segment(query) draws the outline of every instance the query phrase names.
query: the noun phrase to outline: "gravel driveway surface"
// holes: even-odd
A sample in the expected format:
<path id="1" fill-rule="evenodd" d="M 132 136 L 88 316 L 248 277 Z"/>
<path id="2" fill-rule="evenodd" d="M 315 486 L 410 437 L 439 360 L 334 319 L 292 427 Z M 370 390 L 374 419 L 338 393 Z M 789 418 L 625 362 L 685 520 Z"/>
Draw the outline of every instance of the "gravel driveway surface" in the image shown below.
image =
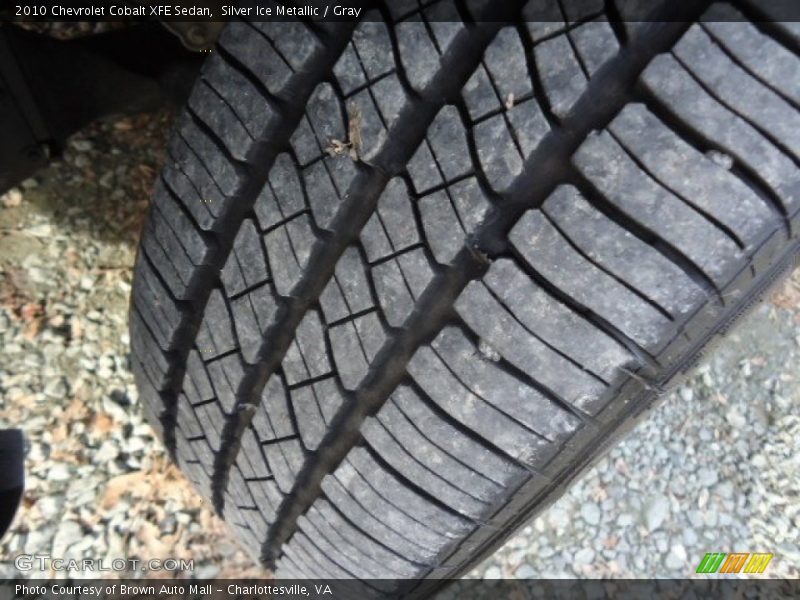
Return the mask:
<path id="1" fill-rule="evenodd" d="M 128 363 L 127 308 L 136 243 L 151 185 L 163 157 L 171 115 L 166 112 L 101 122 L 75 136 L 63 159 L 0 200 L 0 427 L 22 426 L 29 441 L 27 492 L 12 530 L 0 543 L 0 577 L 19 575 L 12 562 L 15 555 L 36 553 L 68 558 L 194 558 L 194 571 L 149 575 L 209 577 L 264 576 L 172 464 L 142 417 Z M 776 553 L 766 575 L 796 578 L 800 573 L 800 452 L 800 270 L 749 317 L 688 382 L 673 393 L 628 438 L 587 473 L 569 492 L 473 572 L 471 577 L 685 577 L 693 572 L 705 552 L 743 551 Z"/>

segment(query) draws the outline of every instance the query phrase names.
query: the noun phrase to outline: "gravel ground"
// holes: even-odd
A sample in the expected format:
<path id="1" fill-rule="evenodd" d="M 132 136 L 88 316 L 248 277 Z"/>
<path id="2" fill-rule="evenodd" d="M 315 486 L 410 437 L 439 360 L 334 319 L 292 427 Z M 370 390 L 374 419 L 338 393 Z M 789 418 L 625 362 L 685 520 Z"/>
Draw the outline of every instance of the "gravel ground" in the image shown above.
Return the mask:
<path id="1" fill-rule="evenodd" d="M 132 264 L 148 192 L 163 156 L 170 116 L 167 112 L 103 122 L 73 138 L 63 159 L 0 199 L 0 427 L 23 426 L 29 442 L 27 492 L 12 530 L 0 543 L 0 576 L 19 576 L 11 561 L 20 553 L 70 558 L 194 558 L 194 572 L 160 573 L 164 576 L 264 576 L 168 460 L 142 416 L 128 366 L 127 308 Z M 798 578 L 800 562 L 797 531 L 800 526 L 800 419 L 796 411 L 800 393 L 800 270 L 747 319 L 686 385 L 679 388 L 641 425 L 550 508 L 471 573 L 470 577 L 684 577 L 692 573 L 705 552 L 730 551 L 775 552 L 766 575 Z M 22 576 L 48 575 L 31 571 Z"/>

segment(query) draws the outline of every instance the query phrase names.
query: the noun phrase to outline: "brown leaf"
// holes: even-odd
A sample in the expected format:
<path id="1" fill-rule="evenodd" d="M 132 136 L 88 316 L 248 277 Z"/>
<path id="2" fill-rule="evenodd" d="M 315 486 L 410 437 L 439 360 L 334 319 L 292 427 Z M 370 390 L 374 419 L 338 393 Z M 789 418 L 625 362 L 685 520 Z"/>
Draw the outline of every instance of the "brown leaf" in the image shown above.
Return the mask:
<path id="1" fill-rule="evenodd" d="M 102 412 L 96 412 L 92 418 L 91 427 L 95 432 L 102 436 L 105 436 L 115 429 L 115 421 L 108 413 Z"/>
<path id="2" fill-rule="evenodd" d="M 357 160 L 360 155 L 362 144 L 361 128 L 362 124 L 362 116 L 360 108 L 353 103 L 349 108 L 348 113 L 348 140 L 350 148 L 350 153 L 352 160 Z"/>
<path id="3" fill-rule="evenodd" d="M 770 296 L 770 302 L 776 306 L 787 310 L 800 311 L 800 270 L 796 270 L 792 276 L 777 290 Z"/>
<path id="4" fill-rule="evenodd" d="M 101 508 L 108 509 L 115 505 L 126 494 L 130 494 L 135 497 L 143 497 L 151 490 L 151 484 L 143 471 L 135 471 L 114 477 L 107 483 L 106 488 L 101 501 Z"/>

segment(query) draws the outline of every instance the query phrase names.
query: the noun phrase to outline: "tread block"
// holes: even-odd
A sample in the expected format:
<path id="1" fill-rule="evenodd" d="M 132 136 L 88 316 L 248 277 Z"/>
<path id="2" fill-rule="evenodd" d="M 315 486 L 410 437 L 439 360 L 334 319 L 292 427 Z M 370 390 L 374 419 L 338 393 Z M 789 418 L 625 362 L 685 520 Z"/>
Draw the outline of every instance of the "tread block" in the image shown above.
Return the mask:
<path id="1" fill-rule="evenodd" d="M 182 387 L 183 391 L 192 404 L 208 401 L 215 398 L 215 393 L 204 364 L 202 356 L 197 349 L 191 349 L 188 355 L 184 379 L 182 383 Z"/>
<path id="2" fill-rule="evenodd" d="M 297 474 L 305 462 L 305 453 L 298 438 L 290 438 L 264 443 L 263 449 L 270 469 L 281 492 L 286 494 L 290 493 L 296 481 Z"/>
<path id="3" fill-rule="evenodd" d="M 239 347 L 233 327 L 226 299 L 220 289 L 214 289 L 211 293 L 205 309 L 195 342 L 195 346 L 199 349 L 206 361 L 223 354 L 231 352 Z"/>
<path id="4" fill-rule="evenodd" d="M 429 128 L 425 142 L 418 147 L 407 168 L 416 190 L 420 192 L 471 173 L 473 169 L 466 137 L 465 128 L 455 107 L 448 105 L 441 110 Z"/>
<path id="5" fill-rule="evenodd" d="M 334 75 L 345 97 L 354 91 L 362 87 L 366 86 L 368 82 L 367 77 L 359 59 L 359 56 L 352 41 L 347 46 L 338 60 L 334 67 Z M 358 31 L 364 23 L 362 22 L 360 26 L 355 30 Z M 381 55 L 385 54 L 381 51 Z"/>
<path id="6" fill-rule="evenodd" d="M 360 240 L 366 252 L 369 262 L 373 262 L 408 248 L 420 242 L 420 236 L 417 228 L 409 192 L 403 180 L 397 177 L 390 180 L 379 199 L 377 209 L 370 218 L 360 234 Z"/>
<path id="7" fill-rule="evenodd" d="M 342 254 L 335 268 L 335 273 L 321 295 L 320 302 L 326 319 L 328 323 L 339 321 L 353 314 L 359 313 L 372 308 L 374 304 L 368 283 L 364 264 L 356 246 L 350 246 Z"/>
<path id="8" fill-rule="evenodd" d="M 272 21 L 263 21 L 255 22 L 254 26 L 264 34 L 280 55 L 295 72 L 305 68 L 315 54 L 319 54 L 325 51 L 323 44 L 301 20 L 287 20 L 282 22 Z"/>
<path id="9" fill-rule="evenodd" d="M 417 194 L 424 193 L 431 189 L 444 183 L 441 172 L 437 166 L 432 150 L 427 140 L 424 140 L 418 147 L 407 165 L 407 170 L 412 180 L 413 186 Z"/>
<path id="10" fill-rule="evenodd" d="M 202 72 L 202 77 L 213 90 L 223 98 L 253 140 L 267 140 L 269 133 L 279 125 L 281 116 L 272 103 L 271 98 L 263 94 L 259 89 L 255 87 L 245 75 L 229 63 L 218 53 L 214 53 L 206 60 Z"/>
<path id="11" fill-rule="evenodd" d="M 365 314 L 353 320 L 361 348 L 368 363 L 371 363 L 383 345 L 386 339 L 386 331 L 376 311 Z"/>
<path id="12" fill-rule="evenodd" d="M 437 352 L 427 346 L 417 350 L 408 367 L 409 373 L 435 404 L 478 436 L 490 442 L 505 452 L 512 458 L 530 466 L 541 465 L 553 454 L 554 448 L 547 440 L 521 424 L 466 387 L 451 370 Z M 477 354 L 477 348 L 472 349 Z"/>
<path id="13" fill-rule="evenodd" d="M 395 25 L 395 30 L 400 58 L 412 86 L 417 91 L 423 91 L 434 80 L 438 70 L 439 62 L 439 53 L 435 43 L 428 31 L 424 22 L 417 20 L 402 21 Z"/>
<path id="14" fill-rule="evenodd" d="M 607 320 L 641 346 L 656 353 L 665 344 L 664 333 L 672 328 L 670 321 L 658 310 L 576 252 L 541 212 L 532 210 L 525 213 L 513 228 L 509 238 L 526 263 L 552 284 L 584 306 Z"/>
<path id="15" fill-rule="evenodd" d="M 437 165 L 446 181 L 450 181 L 471 172 L 472 168 L 464 127 L 457 109 L 449 105 L 442 108 L 428 130 L 426 138 L 433 154 Z"/>
<path id="16" fill-rule="evenodd" d="M 173 232 L 173 236 L 179 241 L 181 247 L 188 258 L 195 266 L 208 263 L 212 248 L 197 229 L 180 204 L 168 192 L 163 179 L 159 179 L 156 183 L 154 207 L 169 229 Z"/>
<path id="17" fill-rule="evenodd" d="M 325 82 L 318 85 L 312 94 L 306 107 L 305 114 L 314 133 L 318 147 L 318 156 L 322 156 L 332 139 L 343 141 L 348 138 L 347 125 L 343 118 L 344 110 L 332 86 Z"/>
<path id="18" fill-rule="evenodd" d="M 290 138 L 290 144 L 300 166 L 306 166 L 320 157 L 320 149 L 307 116 L 303 115 L 297 127 Z"/>
<path id="19" fill-rule="evenodd" d="M 170 289 L 172 295 L 181 300 L 187 299 L 194 268 L 177 239 L 156 210 L 152 210 L 144 229 L 144 234 L 142 245 L 147 257 Z"/>
<path id="20" fill-rule="evenodd" d="M 298 519 L 298 529 L 313 541 L 313 545 L 327 557 L 332 557 L 335 562 L 359 579 L 368 579 L 374 587 L 384 590 L 393 588 L 393 583 L 377 579 L 378 565 L 368 556 L 360 552 L 353 546 L 338 535 L 337 531 L 321 518 L 318 512 L 312 509 Z"/>
<path id="21" fill-rule="evenodd" d="M 357 54 L 361 65 L 367 77 L 371 81 L 394 71 L 396 67 L 393 54 L 385 50 L 392 47 L 389 32 L 385 24 L 378 20 L 365 20 L 358 25 L 353 34 L 352 43 Z M 374 13 L 369 14 L 373 16 L 378 16 Z"/>
<path id="22" fill-rule="evenodd" d="M 396 439 L 377 419 L 368 418 L 362 426 L 361 431 L 371 448 L 399 473 L 453 509 L 471 518 L 480 519 L 487 511 L 490 505 L 472 496 L 469 492 L 454 485 L 444 476 L 429 468 L 427 464 L 416 457 L 420 456 L 427 458 L 423 447 L 412 453 L 402 442 Z"/>
<path id="23" fill-rule="evenodd" d="M 509 486 L 525 473 L 522 469 L 509 460 L 490 450 L 471 436 L 457 428 L 450 420 L 441 416 L 430 407 L 413 388 L 407 385 L 399 385 L 385 406 L 392 404 L 399 410 L 421 435 L 477 475 L 501 487 Z M 382 410 L 378 416 L 387 427 L 393 427 L 394 418 L 384 418 Z M 488 489 L 485 482 L 479 485 L 475 485 L 473 489 L 478 493 L 483 489 Z M 391 407 L 386 411 L 394 411 Z"/>
<path id="24" fill-rule="evenodd" d="M 198 420 L 202 425 L 207 440 L 214 452 L 218 453 L 221 448 L 221 442 L 222 430 L 225 420 L 225 415 L 217 402 L 208 402 L 195 407 L 195 411 Z"/>
<path id="25" fill-rule="evenodd" d="M 359 569 L 360 575 L 352 573 L 340 565 L 339 562 L 345 562 L 339 554 L 335 555 L 336 561 L 331 559 L 328 555 L 319 549 L 316 544 L 316 539 L 313 543 L 302 531 L 298 531 L 293 537 L 294 543 L 302 548 L 308 558 L 316 568 L 323 564 L 331 579 L 353 580 L 352 583 L 348 582 L 348 586 L 353 587 L 358 585 L 357 580 L 365 578 L 364 572 Z M 354 595 L 350 597 L 361 597 L 360 593 L 358 596 Z"/>
<path id="26" fill-rule="evenodd" d="M 543 210 L 559 229 L 595 263 L 624 280 L 667 311 L 674 317 L 681 317 L 693 311 L 706 297 L 705 292 L 677 266 L 660 253 L 597 210 L 572 186 L 560 186 L 547 200 L 543 206 Z M 661 158 L 665 163 L 670 159 L 662 154 Z M 651 135 L 649 143 L 658 144 Z"/>
<path id="27" fill-rule="evenodd" d="M 434 274 L 422 249 L 415 249 L 407 252 L 373 267 L 371 272 L 380 304 L 388 324 L 394 327 L 401 327 L 414 310 L 417 301 L 431 280 Z"/>
<path id="28" fill-rule="evenodd" d="M 260 442 L 268 442 L 278 439 L 291 437 L 297 434 L 289 407 L 288 393 L 279 375 L 272 375 L 266 384 L 262 392 L 260 401 L 253 416 L 252 424 L 256 435 Z"/>
<path id="29" fill-rule="evenodd" d="M 242 173 L 232 164 L 216 142 L 190 118 L 186 112 L 176 119 L 176 129 L 178 133 L 192 149 L 195 155 L 212 177 L 215 183 L 226 197 L 230 197 L 238 193 L 243 183 Z M 208 204 L 211 209 L 215 208 L 213 204 Z"/>
<path id="30" fill-rule="evenodd" d="M 570 436 L 580 425 L 580 421 L 529 385 L 503 370 L 492 360 L 471 360 L 479 351 L 466 337 L 459 328 L 450 327 L 444 329 L 432 344 L 432 348 L 447 366 L 451 372 L 467 390 L 549 441 L 560 444 Z M 570 377 L 577 375 L 570 372 Z"/>
<path id="31" fill-rule="evenodd" d="M 244 376 L 244 364 L 241 358 L 238 354 L 231 354 L 218 359 L 213 360 L 206 365 L 209 376 L 215 391 L 215 395 L 226 414 L 230 414 L 236 405 L 239 386 Z"/>
<path id="32" fill-rule="evenodd" d="M 522 325 L 495 299 L 484 285 L 478 282 L 471 282 L 456 303 L 456 309 L 469 326 L 481 339 L 510 363 L 545 386 L 564 402 L 593 415 L 597 413 L 609 399 L 606 395 L 607 387 L 603 381 L 584 370 L 581 365 L 551 349 Z M 532 396 L 537 397 L 537 403 L 528 401 L 529 410 L 541 411 L 541 415 L 558 426 L 561 414 L 554 404 L 530 388 Z M 507 381 L 504 392 L 511 402 L 515 395 L 510 395 L 511 382 Z M 575 424 L 571 419 L 561 426 L 569 432 Z M 545 431 L 533 427 L 536 432 L 552 440 L 552 436 Z M 531 427 L 534 423 L 532 415 L 526 420 L 516 418 Z M 484 360 L 484 364 L 492 364 Z"/>
<path id="33" fill-rule="evenodd" d="M 534 47 L 533 54 L 543 87 L 548 98 L 552 112 L 560 118 L 566 117 L 574 104 L 586 89 L 587 81 L 566 34 L 539 43 Z"/>
<path id="34" fill-rule="evenodd" d="M 610 24 L 605 20 L 598 19 L 584 23 L 572 30 L 569 34 L 574 42 L 579 57 L 590 77 L 594 75 L 604 64 L 615 56 L 619 50 L 619 44 Z"/>
<path id="35" fill-rule="evenodd" d="M 731 238 L 700 213 L 655 180 L 640 168 L 608 131 L 593 135 L 580 146 L 573 159 L 576 166 L 608 200 L 635 221 L 641 224 L 684 254 L 721 288 L 727 283 L 732 275 L 731 270 L 742 258 L 740 250 Z"/>
<path id="36" fill-rule="evenodd" d="M 309 202 L 316 224 L 323 229 L 334 231 L 333 223 L 339 209 L 347 195 L 348 188 L 356 174 L 355 162 L 348 156 L 340 156 L 332 157 L 328 156 L 304 169 L 303 174 L 306 188 L 309 192 Z"/>
<path id="37" fill-rule="evenodd" d="M 501 29 L 487 48 L 484 55 L 483 63 L 489 75 L 501 103 L 505 103 L 511 98 L 519 99 L 533 92 L 533 87 L 528 73 L 525 55 L 525 51 L 516 28 L 509 26 Z"/>
<path id="38" fill-rule="evenodd" d="M 494 88 L 492 81 L 486 68 L 483 64 L 480 64 L 473 73 L 465 85 L 462 90 L 462 96 L 467 107 L 470 117 L 474 121 L 478 121 L 487 115 L 500 110 L 503 108 L 503 103 Z"/>
<path id="39" fill-rule="evenodd" d="M 703 28 L 750 72 L 797 104 L 800 104 L 800 77 L 785 76 L 789 73 L 797 73 L 800 68 L 800 58 L 776 41 L 760 32 L 756 26 L 747 22 L 743 15 L 728 5 L 714 4 L 703 17 Z"/>
<path id="40" fill-rule="evenodd" d="M 211 230 L 216 223 L 216 219 L 209 209 L 207 205 L 212 202 L 219 204 L 223 201 L 223 196 L 217 188 L 213 186 L 213 195 L 205 195 L 209 200 L 203 201 L 202 194 L 198 189 L 199 183 L 188 179 L 185 173 L 180 169 L 176 160 L 172 157 L 164 166 L 161 177 L 165 189 L 171 193 L 192 216 L 197 224 L 205 231 Z"/>
<path id="41" fill-rule="evenodd" d="M 257 508 L 244 508 L 240 509 L 244 519 L 256 540 L 261 540 L 265 539 L 268 527 L 267 523 Z"/>
<path id="42" fill-rule="evenodd" d="M 257 480 L 247 482 L 252 497 L 255 503 L 264 518 L 269 523 L 275 522 L 277 508 L 284 497 L 279 490 L 274 480 Z"/>
<path id="43" fill-rule="evenodd" d="M 697 151 L 677 135 L 642 105 L 634 104 L 626 107 L 611 123 L 610 130 L 661 184 L 669 186 L 694 206 L 698 207 L 734 232 L 740 242 L 748 246 L 760 240 L 766 225 L 774 224 L 775 218 L 767 204 L 751 189 L 731 172 Z"/>
<path id="44" fill-rule="evenodd" d="M 344 462 L 333 475 L 327 475 L 322 482 L 322 488 L 328 501 L 351 522 L 357 523 L 365 533 L 383 545 L 390 548 L 400 556 L 409 561 L 424 563 L 434 559 L 434 549 L 441 538 L 422 528 L 424 537 L 415 537 L 416 530 L 420 525 L 400 512 L 369 488 L 357 472 Z M 393 519 L 387 521 L 384 516 L 389 512 L 393 513 Z M 320 499 L 315 502 L 315 506 L 320 506 L 325 501 Z M 409 531 L 408 523 L 413 528 Z M 375 510 L 374 514 L 367 509 Z"/>
<path id="45" fill-rule="evenodd" d="M 184 393 L 178 395 L 177 404 L 177 423 L 178 427 L 183 433 L 185 437 L 190 438 L 203 437 L 204 433 L 202 426 L 199 421 L 191 404 Z"/>
<path id="46" fill-rule="evenodd" d="M 468 235 L 477 229 L 489 213 L 491 206 L 481 190 L 475 178 L 470 178 L 452 185 L 445 189 L 426 196 L 420 199 L 419 206 L 426 237 L 437 262 L 445 265 L 450 264 L 458 253 L 464 246 Z"/>
<path id="47" fill-rule="evenodd" d="M 392 74 L 381 79 L 368 90 L 364 90 L 352 96 L 348 103 L 349 119 L 356 119 L 360 125 L 360 146 L 357 150 L 359 158 L 364 162 L 373 163 L 382 152 L 388 139 L 388 134 L 402 111 L 410 104 L 405 89 L 396 75 Z"/>
<path id="48" fill-rule="evenodd" d="M 576 361 L 608 382 L 613 382 L 620 375 L 618 368 L 636 366 L 635 359 L 622 345 L 556 299 L 534 283 L 514 262 L 507 258 L 493 262 L 483 281 L 525 327 L 549 345 Z"/>
<path id="49" fill-rule="evenodd" d="M 206 168 L 200 161 L 195 152 L 186 142 L 178 130 L 170 142 L 168 152 L 170 159 L 164 172 L 163 179 L 169 188 L 195 218 L 204 230 L 212 230 L 217 224 L 216 220 L 230 201 L 221 190 Z"/>
<path id="50" fill-rule="evenodd" d="M 445 537 L 456 539 L 473 528 L 473 523 L 466 519 L 447 511 L 415 492 L 405 485 L 375 460 L 365 448 L 354 448 L 348 455 L 347 461 L 377 493 L 401 511 L 427 527 Z"/>
<path id="51" fill-rule="evenodd" d="M 151 213 L 145 229 L 150 235 L 156 237 L 151 247 L 158 247 L 169 262 L 169 270 L 160 269 L 163 275 L 167 271 L 172 274 L 176 280 L 180 280 L 184 287 L 189 287 L 192 277 L 192 272 L 195 266 L 182 244 L 157 206 L 154 203 L 154 209 Z"/>
<path id="52" fill-rule="evenodd" d="M 523 7 L 522 12 L 522 18 L 525 24 L 529 36 L 534 43 L 538 42 L 544 38 L 551 37 L 565 28 L 564 17 L 558 2 L 542 2 L 539 0 L 528 0 Z"/>
<path id="53" fill-rule="evenodd" d="M 252 147 L 253 139 L 238 116 L 224 99 L 205 81 L 201 78 L 189 98 L 188 105 L 193 114 L 207 125 L 221 140 L 231 155 L 238 160 L 245 162 Z"/>
<path id="54" fill-rule="evenodd" d="M 134 276 L 139 283 L 132 291 L 136 308 L 140 315 L 150 326 L 151 330 L 158 340 L 159 346 L 165 350 L 171 349 L 175 341 L 175 336 L 181 324 L 183 315 L 181 311 L 171 298 L 169 294 L 147 261 L 140 256 L 136 261 L 134 268 Z"/>
<path id="55" fill-rule="evenodd" d="M 340 379 L 345 389 L 350 390 L 356 390 L 367 374 L 372 361 L 386 339 L 386 334 L 383 326 L 375 311 L 359 316 L 352 320 L 330 328 L 329 337 Z"/>
<path id="56" fill-rule="evenodd" d="M 239 342 L 241 346 L 243 359 L 251 364 L 257 362 L 259 349 L 264 340 L 264 335 L 269 328 L 275 324 L 279 306 L 278 300 L 270 283 L 266 283 L 231 301 L 231 310 Z"/>
<path id="57" fill-rule="evenodd" d="M 290 392 L 292 404 L 298 425 L 300 437 L 306 449 L 311 450 L 316 450 L 319 444 L 325 435 L 326 431 L 326 425 L 321 414 L 315 398 L 312 386 L 308 386 L 294 389 Z"/>
<path id="58" fill-rule="evenodd" d="M 228 492 L 234 501 L 234 505 L 239 509 L 245 523 L 247 522 L 242 509 L 253 507 L 253 501 L 243 475 L 236 464 L 230 468 L 228 483 Z"/>
<path id="59" fill-rule="evenodd" d="M 270 270 L 273 275 L 276 291 L 281 296 L 290 296 L 295 285 L 301 278 L 303 272 L 308 265 L 312 249 L 316 239 L 308 214 L 300 214 L 280 227 L 271 231 L 263 237 L 266 245 Z"/>
<path id="60" fill-rule="evenodd" d="M 262 479 L 272 476 L 264 457 L 258 440 L 251 429 L 246 428 L 242 434 L 241 443 L 241 449 L 238 454 L 236 463 L 244 478 L 249 479 Z"/>
<path id="61" fill-rule="evenodd" d="M 800 113 L 785 100 L 740 67 L 719 48 L 699 25 L 692 25 L 672 51 L 691 73 L 720 101 L 765 133 L 778 141 L 796 160 L 800 158 Z M 793 70 L 786 71 L 783 76 L 788 80 L 800 78 L 800 61 Z"/>
<path id="62" fill-rule="evenodd" d="M 385 564 L 398 578 L 414 576 L 416 566 L 386 549 L 345 520 L 329 502 L 322 500 L 318 506 L 312 506 L 308 514 L 309 520 L 316 522 L 322 528 L 334 534 L 338 545 L 352 549 L 355 553 L 350 555 L 361 560 L 367 559 L 371 565 L 373 577 L 381 578 L 382 568 Z"/>
<path id="63" fill-rule="evenodd" d="M 477 124 L 474 129 L 474 136 L 482 169 L 493 188 L 498 191 L 505 191 L 522 172 L 523 160 L 521 153 L 514 140 L 505 116 L 499 114 Z"/>
<path id="64" fill-rule="evenodd" d="M 561 5 L 568 23 L 574 23 L 581 20 L 586 19 L 603 12 L 604 8 L 604 0 L 573 0 L 575 1 L 562 3 Z"/>
<path id="65" fill-rule="evenodd" d="M 288 65 L 275 49 L 261 23 L 252 25 L 242 22 L 230 22 L 231 27 L 226 27 L 219 39 L 218 44 L 249 70 L 273 95 L 278 96 L 285 87 L 292 75 L 292 71 Z M 251 26 L 256 26 L 267 37 L 261 38 L 251 35 L 250 30 Z M 304 41 L 311 36 L 304 36 Z"/>
<path id="66" fill-rule="evenodd" d="M 210 478 L 213 472 L 215 455 L 208 442 L 205 438 L 202 438 L 188 441 L 188 443 L 192 449 L 193 454 L 197 457 L 198 461 L 207 477 L 202 478 L 208 480 L 209 487 L 211 483 Z"/>
<path id="67" fill-rule="evenodd" d="M 147 328 L 139 315 L 134 311 L 130 315 L 131 325 L 131 350 L 140 363 L 143 371 L 152 386 L 157 390 L 164 390 L 167 383 L 167 375 L 170 369 L 170 364 L 165 354 L 160 351 L 155 339 Z"/>
<path id="68" fill-rule="evenodd" d="M 283 153 L 277 157 L 266 182 L 255 202 L 254 209 L 261 229 L 269 229 L 297 215 L 308 208 L 306 204 L 304 191 L 297 168 L 289 154 Z"/>
<path id="69" fill-rule="evenodd" d="M 642 80 L 647 89 L 663 102 L 665 106 L 687 125 L 709 140 L 717 147 L 751 169 L 766 182 L 779 197 L 788 215 L 793 215 L 800 207 L 800 173 L 793 162 L 783 154 L 749 123 L 726 108 L 705 92 L 701 86 L 684 70 L 674 57 L 661 55 L 654 59 L 643 73 Z"/>
<path id="70" fill-rule="evenodd" d="M 344 396 L 338 386 L 335 379 L 332 377 L 314 383 L 313 388 L 315 397 L 323 417 L 327 425 L 331 425 L 338 412 L 345 401 Z"/>
<path id="71" fill-rule="evenodd" d="M 292 385 L 309 379 L 321 377 L 331 371 L 331 365 L 327 355 L 323 325 L 319 312 L 309 309 L 298 326 L 294 339 L 282 363 L 283 370 L 288 384 Z"/>
<path id="72" fill-rule="evenodd" d="M 299 388 L 295 388 L 290 392 L 295 415 L 296 415 L 301 438 L 308 449 L 314 450 L 322 439 L 344 403 L 344 398 L 333 377 Z M 305 416 L 307 422 L 302 422 Z"/>
<path id="73" fill-rule="evenodd" d="M 236 295 L 246 290 L 269 280 L 269 274 L 260 236 L 254 222 L 248 219 L 243 222 L 236 236 L 232 249 L 221 274 L 222 281 L 228 296 Z"/>
<path id="74" fill-rule="evenodd" d="M 534 98 L 518 103 L 505 112 L 515 139 L 519 146 L 523 157 L 527 159 L 550 130 L 549 124 L 543 114 L 538 102 Z"/>
<path id="75" fill-rule="evenodd" d="M 502 471 L 506 471 L 506 463 L 436 416 L 429 410 L 427 411 L 428 421 L 421 424 L 415 416 L 413 404 L 423 403 L 409 387 L 403 386 L 394 393 L 392 399 L 383 406 L 376 418 L 389 433 L 421 463 L 462 490 L 468 491 L 479 500 L 490 501 L 502 486 L 476 469 L 474 463 L 480 464 L 483 458 L 487 456 L 487 462 L 495 461 Z M 465 462 L 461 457 L 465 454 L 456 449 L 460 447 L 467 447 L 474 451 L 474 455 Z M 430 435 L 435 431 L 441 434 L 447 431 L 451 437 L 447 440 Z M 416 408 L 416 414 L 426 414 L 424 405 Z M 404 410 L 398 407 L 411 404 L 413 408 Z"/>

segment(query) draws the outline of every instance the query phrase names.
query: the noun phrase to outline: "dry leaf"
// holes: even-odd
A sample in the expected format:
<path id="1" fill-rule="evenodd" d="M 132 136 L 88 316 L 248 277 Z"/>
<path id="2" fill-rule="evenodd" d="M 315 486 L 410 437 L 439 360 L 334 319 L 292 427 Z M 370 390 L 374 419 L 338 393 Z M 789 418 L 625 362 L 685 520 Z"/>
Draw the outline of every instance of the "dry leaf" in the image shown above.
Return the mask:
<path id="1" fill-rule="evenodd" d="M 361 128 L 362 122 L 362 116 L 360 108 L 356 104 L 351 104 L 348 111 L 348 139 L 350 150 L 350 155 L 353 160 L 358 160 L 362 146 Z"/>
<path id="2" fill-rule="evenodd" d="M 330 156 L 340 156 L 344 154 L 350 148 L 350 144 L 346 142 L 333 138 L 332 138 L 327 146 L 326 151 Z"/>
<path id="3" fill-rule="evenodd" d="M 103 437 L 115 429 L 115 421 L 108 413 L 102 412 L 96 412 L 92 419 L 91 425 L 91 429 Z"/>
<path id="4" fill-rule="evenodd" d="M 115 505 L 126 494 L 130 494 L 135 497 L 142 497 L 147 495 L 151 490 L 152 484 L 141 470 L 124 474 L 115 477 L 108 482 L 101 502 L 101 508 L 108 509 Z"/>
<path id="5" fill-rule="evenodd" d="M 788 310 L 800 310 L 800 270 L 798 270 L 782 286 L 771 295 L 770 302 L 776 306 Z"/>

